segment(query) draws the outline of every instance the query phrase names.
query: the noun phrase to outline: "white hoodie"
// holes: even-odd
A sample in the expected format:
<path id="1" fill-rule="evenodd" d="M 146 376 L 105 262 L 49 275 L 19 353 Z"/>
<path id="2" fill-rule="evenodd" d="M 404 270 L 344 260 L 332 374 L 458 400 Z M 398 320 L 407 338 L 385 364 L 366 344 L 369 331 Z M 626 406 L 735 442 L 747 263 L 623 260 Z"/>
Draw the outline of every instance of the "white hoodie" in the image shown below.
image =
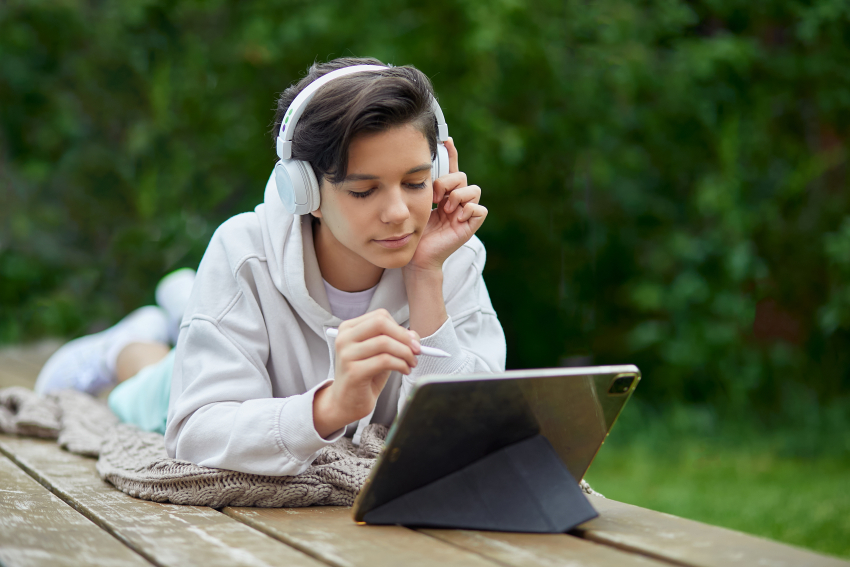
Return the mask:
<path id="1" fill-rule="evenodd" d="M 264 203 L 223 223 L 215 232 L 201 262 L 177 343 L 165 441 L 169 456 L 207 466 L 264 475 L 295 475 L 307 469 L 321 448 L 336 441 L 347 429 L 343 428 L 324 440 L 314 428 L 312 411 L 314 391 L 333 380 L 334 340 L 325 335 L 326 328 L 339 326 L 341 319 L 332 316 L 313 246 L 310 216 L 300 217 L 285 212 L 272 177 L 266 186 Z M 440 329 L 420 343 L 450 352 L 452 358 L 418 357 L 419 364 L 408 377 L 393 371 L 371 417 L 371 422 L 390 425 L 417 379 L 424 375 L 504 371 L 505 339 L 482 277 L 486 250 L 475 236 L 447 259 L 443 267 L 443 293 L 449 318 Z M 409 307 L 400 268 L 385 270 L 367 311 L 385 307 L 397 323 L 409 328 Z"/>

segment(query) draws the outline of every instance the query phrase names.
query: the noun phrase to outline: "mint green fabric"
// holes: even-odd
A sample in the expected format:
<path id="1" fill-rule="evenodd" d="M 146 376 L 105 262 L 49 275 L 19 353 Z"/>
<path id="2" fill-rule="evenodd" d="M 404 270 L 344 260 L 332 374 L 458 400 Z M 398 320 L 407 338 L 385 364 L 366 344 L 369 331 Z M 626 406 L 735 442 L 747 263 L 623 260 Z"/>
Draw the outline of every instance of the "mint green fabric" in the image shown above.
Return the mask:
<path id="1" fill-rule="evenodd" d="M 123 422 L 132 424 L 144 430 L 164 434 L 165 430 L 169 401 L 174 360 L 174 348 L 167 356 L 157 363 L 144 368 L 134 376 L 116 386 L 108 397 L 108 406 L 118 417 Z"/>

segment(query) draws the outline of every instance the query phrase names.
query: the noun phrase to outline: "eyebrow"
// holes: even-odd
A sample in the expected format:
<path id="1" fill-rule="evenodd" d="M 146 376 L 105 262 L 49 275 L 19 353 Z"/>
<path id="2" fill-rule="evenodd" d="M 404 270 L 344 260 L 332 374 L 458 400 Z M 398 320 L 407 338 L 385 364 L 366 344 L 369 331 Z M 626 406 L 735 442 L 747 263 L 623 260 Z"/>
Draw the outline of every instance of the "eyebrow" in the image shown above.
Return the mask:
<path id="1" fill-rule="evenodd" d="M 347 175 L 343 182 L 355 181 L 368 180 L 375 180 L 380 178 L 374 175 L 368 174 L 351 174 Z M 423 164 L 410 169 L 403 175 L 408 175 L 431 169 L 431 163 L 427 164 Z"/>

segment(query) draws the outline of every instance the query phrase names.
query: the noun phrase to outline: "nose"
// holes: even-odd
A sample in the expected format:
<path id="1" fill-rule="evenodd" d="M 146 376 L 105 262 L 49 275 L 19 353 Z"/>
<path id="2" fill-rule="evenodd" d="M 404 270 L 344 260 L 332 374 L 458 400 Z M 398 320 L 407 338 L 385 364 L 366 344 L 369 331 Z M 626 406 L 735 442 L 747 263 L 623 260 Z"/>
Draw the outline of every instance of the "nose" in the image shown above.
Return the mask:
<path id="1" fill-rule="evenodd" d="M 385 193 L 386 198 L 381 211 L 381 221 L 387 224 L 400 224 L 407 220 L 410 216 L 410 210 L 405 198 L 406 196 L 401 186 L 395 186 L 392 190 Z"/>

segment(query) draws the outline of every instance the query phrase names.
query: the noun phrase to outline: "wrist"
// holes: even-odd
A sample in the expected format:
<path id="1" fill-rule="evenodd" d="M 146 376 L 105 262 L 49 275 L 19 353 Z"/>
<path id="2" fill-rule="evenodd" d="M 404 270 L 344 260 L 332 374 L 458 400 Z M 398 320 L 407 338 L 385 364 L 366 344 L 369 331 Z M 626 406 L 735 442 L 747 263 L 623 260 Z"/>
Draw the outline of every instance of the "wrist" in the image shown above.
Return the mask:
<path id="1" fill-rule="evenodd" d="M 409 264 L 402 269 L 404 283 L 407 288 L 414 286 L 432 286 L 435 284 L 442 285 L 443 275 L 442 267 L 422 267 Z"/>
<path id="2" fill-rule="evenodd" d="M 426 269 L 415 267 L 403 273 L 410 311 L 410 329 L 415 331 L 422 337 L 428 337 L 438 330 L 447 319 L 447 315 L 443 295 L 443 274 L 442 269 Z"/>
<path id="3" fill-rule="evenodd" d="M 326 438 L 351 422 L 340 412 L 340 406 L 336 402 L 335 395 L 334 382 L 320 389 L 315 392 L 313 400 L 313 419 L 314 427 L 321 438 Z"/>

